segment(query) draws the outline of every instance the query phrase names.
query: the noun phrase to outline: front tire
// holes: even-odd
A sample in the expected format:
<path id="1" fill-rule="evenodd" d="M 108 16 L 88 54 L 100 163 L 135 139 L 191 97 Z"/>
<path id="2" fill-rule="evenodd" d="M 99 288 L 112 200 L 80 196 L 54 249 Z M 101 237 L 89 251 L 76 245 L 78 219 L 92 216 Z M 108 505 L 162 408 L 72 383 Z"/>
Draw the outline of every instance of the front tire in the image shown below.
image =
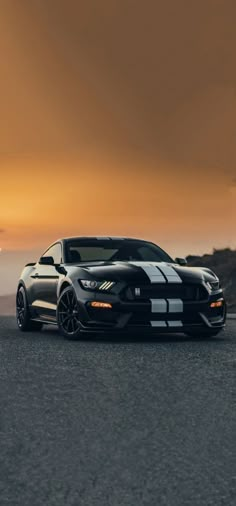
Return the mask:
<path id="1" fill-rule="evenodd" d="M 39 322 L 32 321 L 31 318 L 30 312 L 27 300 L 26 292 L 23 286 L 19 286 L 16 297 L 16 313 L 17 323 L 19 330 L 23 332 L 34 331 L 39 331 L 41 330 L 43 325 Z"/>
<path id="2" fill-rule="evenodd" d="M 62 292 L 60 296 L 58 301 L 57 312 L 57 321 L 59 330 L 62 335 L 66 338 L 71 340 L 75 340 L 79 339 L 81 331 L 81 325 L 79 317 L 79 312 L 77 298 L 73 288 L 71 287 L 66 287 Z"/>

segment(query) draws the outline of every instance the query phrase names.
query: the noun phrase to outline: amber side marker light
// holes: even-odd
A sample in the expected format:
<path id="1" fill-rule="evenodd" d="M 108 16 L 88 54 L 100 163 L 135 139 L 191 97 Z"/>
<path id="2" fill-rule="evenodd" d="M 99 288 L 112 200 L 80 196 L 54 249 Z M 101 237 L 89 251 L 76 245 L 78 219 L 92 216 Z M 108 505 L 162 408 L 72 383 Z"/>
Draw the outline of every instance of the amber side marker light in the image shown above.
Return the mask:
<path id="1" fill-rule="evenodd" d="M 110 309 L 112 308 L 112 304 L 104 302 L 100 302 L 94 301 L 90 303 L 91 307 L 98 308 L 106 308 Z"/>
<path id="2" fill-rule="evenodd" d="M 210 305 L 211 308 L 215 308 L 222 307 L 224 303 L 224 301 L 222 300 L 218 300 L 220 301 L 212 302 Z"/>

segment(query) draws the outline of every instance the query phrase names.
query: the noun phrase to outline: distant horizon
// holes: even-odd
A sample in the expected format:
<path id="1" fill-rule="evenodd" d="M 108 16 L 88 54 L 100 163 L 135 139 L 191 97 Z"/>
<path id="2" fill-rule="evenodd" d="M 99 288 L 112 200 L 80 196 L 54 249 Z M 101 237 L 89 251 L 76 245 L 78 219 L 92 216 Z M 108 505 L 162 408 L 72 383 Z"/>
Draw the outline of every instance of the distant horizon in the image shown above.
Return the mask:
<path id="1" fill-rule="evenodd" d="M 17 287 L 18 280 L 25 264 L 32 261 L 37 261 L 40 255 L 44 250 L 39 248 L 35 249 L 36 248 L 29 250 L 5 250 L 0 252 L 0 277 L 1 281 L 0 290 L 0 297 L 6 297 L 14 295 Z M 165 248 L 170 255 L 174 258 L 178 256 L 181 257 L 195 256 L 212 255 L 216 249 L 217 251 L 222 251 L 226 249 L 230 249 L 232 251 L 236 251 L 236 249 L 229 246 L 224 245 L 219 247 L 211 247 L 211 250 L 207 250 L 199 251 L 198 252 L 189 250 L 188 252 L 184 253 L 177 253 L 173 255 L 170 250 Z M 160 245 L 162 248 L 163 246 L 161 243 Z"/>
<path id="2" fill-rule="evenodd" d="M 232 242 L 225 243 L 224 241 L 219 241 L 212 244 L 211 240 L 202 242 L 200 247 L 198 246 L 197 248 L 185 241 L 185 247 L 179 245 L 184 243 L 181 239 L 181 237 L 177 244 L 173 244 L 173 243 L 170 239 L 166 239 L 165 244 L 167 246 L 163 245 L 163 241 L 159 241 L 147 236 L 146 237 L 141 235 L 140 236 L 132 234 L 128 235 L 108 234 L 84 234 L 79 235 L 73 234 L 65 236 L 56 236 L 48 242 L 43 244 L 36 247 L 30 246 L 30 244 L 28 248 L 24 247 L 16 248 L 8 248 L 0 247 L 0 257 L 7 254 L 17 254 L 32 253 L 39 254 L 44 252 L 49 246 L 55 242 L 60 240 L 64 237 L 109 237 L 124 237 L 134 239 L 138 239 L 153 242 L 158 245 L 162 248 L 167 250 L 168 246 L 173 251 L 186 250 L 191 251 L 184 256 L 195 254 L 198 255 L 211 254 L 215 250 L 222 249 L 227 249 L 236 250 L 236 239 L 233 244 Z M 199 245 L 199 241 L 197 240 L 197 241 Z M 169 251 L 166 252 L 170 253 Z"/>
<path id="3" fill-rule="evenodd" d="M 230 245 L 222 245 L 212 246 L 208 248 L 201 247 L 197 250 L 193 250 L 189 249 L 188 252 L 177 253 L 174 255 L 166 248 L 160 243 L 158 243 L 150 239 L 150 243 L 151 241 L 158 245 L 168 253 L 171 257 L 184 256 L 182 257 L 193 256 L 201 256 L 209 254 L 211 255 L 216 250 L 223 250 L 228 249 L 232 251 L 236 251 L 236 246 Z M 12 257 L 16 255 L 23 256 L 28 255 L 32 259 L 28 261 L 38 260 L 39 256 L 52 244 L 58 240 L 56 239 L 50 243 L 44 248 L 15 249 L 6 249 L 0 248 L 0 264 L 2 258 L 8 255 Z M 172 247 L 172 252 L 182 250 L 182 248 Z M 129 236 L 131 238 L 138 239 L 142 239 L 142 238 L 135 237 Z M 149 239 L 144 239 L 148 241 Z"/>

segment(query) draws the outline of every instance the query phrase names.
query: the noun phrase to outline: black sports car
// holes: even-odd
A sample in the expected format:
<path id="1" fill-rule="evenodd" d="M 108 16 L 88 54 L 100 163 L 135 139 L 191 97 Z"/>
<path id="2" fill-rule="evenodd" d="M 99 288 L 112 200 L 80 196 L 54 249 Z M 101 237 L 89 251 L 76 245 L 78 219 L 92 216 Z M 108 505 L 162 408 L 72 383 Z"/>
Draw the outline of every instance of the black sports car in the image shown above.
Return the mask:
<path id="1" fill-rule="evenodd" d="M 21 331 L 40 330 L 43 324 L 56 324 L 65 337 L 75 339 L 85 332 L 124 331 L 181 332 L 193 336 L 215 336 L 225 326 L 226 306 L 222 290 L 218 278 L 210 269 L 186 267 L 184 258 L 174 260 L 157 245 L 143 240 L 109 237 L 79 237 L 59 240 L 47 249 L 37 263 L 27 264 L 23 271 L 18 285 L 16 301 L 18 326 Z"/>

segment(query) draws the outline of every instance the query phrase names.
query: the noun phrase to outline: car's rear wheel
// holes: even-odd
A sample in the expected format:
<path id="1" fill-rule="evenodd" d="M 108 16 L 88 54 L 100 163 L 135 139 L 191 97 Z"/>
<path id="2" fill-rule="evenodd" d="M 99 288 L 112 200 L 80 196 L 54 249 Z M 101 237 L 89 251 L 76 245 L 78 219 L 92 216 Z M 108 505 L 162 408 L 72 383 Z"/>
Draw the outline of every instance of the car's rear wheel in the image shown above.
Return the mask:
<path id="1" fill-rule="evenodd" d="M 16 300 L 16 315 L 18 328 L 23 332 L 32 331 L 40 331 L 42 328 L 43 324 L 39 322 L 32 321 L 28 304 L 26 292 L 23 286 L 20 286 L 17 291 Z"/>
<path id="2" fill-rule="evenodd" d="M 81 326 L 77 298 L 73 288 L 71 287 L 66 287 L 62 292 L 60 296 L 58 301 L 57 312 L 57 321 L 59 329 L 63 336 L 70 340 L 74 340 L 79 339 L 80 336 Z"/>
<path id="3" fill-rule="evenodd" d="M 217 336 L 222 330 L 223 329 L 205 329 L 207 330 L 191 331 L 185 333 L 187 336 L 196 338 L 201 339 L 205 339 Z"/>

